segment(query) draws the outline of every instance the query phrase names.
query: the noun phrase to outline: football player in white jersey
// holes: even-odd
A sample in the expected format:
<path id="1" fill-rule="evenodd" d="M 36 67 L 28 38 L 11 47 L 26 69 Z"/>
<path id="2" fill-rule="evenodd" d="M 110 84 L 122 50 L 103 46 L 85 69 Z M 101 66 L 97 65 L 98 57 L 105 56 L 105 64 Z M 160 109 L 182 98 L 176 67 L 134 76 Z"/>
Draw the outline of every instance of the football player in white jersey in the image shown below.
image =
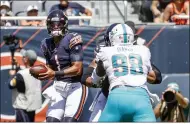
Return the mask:
<path id="1" fill-rule="evenodd" d="M 100 49 L 100 51 L 97 55 L 98 66 L 93 73 L 93 83 L 97 82 L 102 77 L 106 74 L 108 77 L 110 85 L 109 89 L 110 93 L 109 92 L 108 100 L 101 116 L 99 120 L 101 122 L 117 122 L 121 121 L 130 122 L 156 122 L 155 116 L 153 112 L 148 93 L 147 92 L 145 84 L 147 81 L 147 75 L 152 72 L 152 69 L 150 61 L 150 53 L 149 49 L 145 46 L 141 45 L 133 45 L 134 41 L 134 34 L 131 28 L 125 24 L 119 24 L 113 28 L 109 36 L 111 47 L 105 47 Z M 101 66 L 105 69 L 105 73 L 97 69 Z M 157 78 L 153 72 L 152 78 Z"/>
<path id="2" fill-rule="evenodd" d="M 108 92 L 109 86 L 109 82 L 107 76 L 101 80 L 103 84 L 101 85 L 101 89 L 99 90 L 94 98 L 94 100 L 89 110 L 92 111 L 89 121 L 90 122 L 96 122 L 98 121 L 101 114 L 105 106 L 107 99 L 109 91 Z M 97 86 L 93 84 L 92 85 L 92 80 L 91 76 L 94 69 L 97 65 L 94 60 L 93 60 L 87 69 L 84 73 L 82 79 L 82 83 L 90 87 L 92 87 L 96 88 Z M 109 34 L 114 27 L 115 26 L 120 23 L 113 23 L 115 24 L 111 24 L 107 29 L 104 35 L 105 46 L 104 44 L 98 45 L 97 46 L 95 50 L 95 55 L 98 51 L 100 46 L 101 47 L 109 46 Z M 153 70 L 156 75 L 156 79 L 154 82 L 150 80 L 149 81 L 149 77 L 147 77 L 147 82 L 151 82 L 153 84 L 160 84 L 162 80 L 161 73 L 158 68 L 154 65 L 152 65 Z M 153 107 L 159 102 L 159 98 L 157 94 L 153 94 L 149 92 L 150 100 L 151 98 L 152 107 Z M 127 21 L 126 24 L 131 27 L 134 33 L 136 32 L 135 25 L 133 22 L 129 21 Z M 136 34 L 137 39 L 136 42 L 137 45 L 142 45 L 145 43 L 143 39 L 143 44 L 141 39 L 139 44 L 139 38 Z M 148 92 L 148 89 L 147 90 Z"/>

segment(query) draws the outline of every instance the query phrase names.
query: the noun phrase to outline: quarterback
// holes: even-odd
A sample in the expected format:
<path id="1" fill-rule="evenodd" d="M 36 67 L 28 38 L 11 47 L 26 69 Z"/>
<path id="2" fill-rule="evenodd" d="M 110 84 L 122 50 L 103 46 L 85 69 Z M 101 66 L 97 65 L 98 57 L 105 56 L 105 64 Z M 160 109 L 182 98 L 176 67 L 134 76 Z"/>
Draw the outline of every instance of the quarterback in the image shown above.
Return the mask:
<path id="1" fill-rule="evenodd" d="M 48 88 L 43 92 L 43 95 L 50 100 L 50 104 L 49 104 L 46 116 L 47 116 L 46 121 L 49 122 L 74 122 L 78 121 L 83 109 L 87 96 L 87 90 L 86 86 L 85 86 L 80 83 L 82 72 L 83 66 L 83 62 L 82 39 L 80 35 L 76 33 L 68 33 L 68 19 L 61 10 L 54 10 L 48 15 L 47 20 L 47 27 L 48 33 L 51 37 L 43 40 L 41 44 L 41 48 L 43 52 L 47 62 L 47 66 L 48 70 L 46 73 L 40 74 L 39 80 L 49 80 L 54 79 L 54 84 Z M 76 102 L 73 102 L 73 98 L 74 100 Z"/>

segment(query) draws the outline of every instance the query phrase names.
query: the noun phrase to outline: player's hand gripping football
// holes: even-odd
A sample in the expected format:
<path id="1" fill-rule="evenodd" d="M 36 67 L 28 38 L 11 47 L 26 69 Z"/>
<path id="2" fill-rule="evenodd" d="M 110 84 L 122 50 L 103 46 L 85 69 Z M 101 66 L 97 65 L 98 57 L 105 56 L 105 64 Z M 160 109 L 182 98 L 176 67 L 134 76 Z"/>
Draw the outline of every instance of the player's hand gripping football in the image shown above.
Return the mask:
<path id="1" fill-rule="evenodd" d="M 47 72 L 39 74 L 39 75 L 38 79 L 41 80 L 52 80 L 55 76 L 55 71 L 54 71 L 46 65 L 45 65 L 47 69 Z"/>

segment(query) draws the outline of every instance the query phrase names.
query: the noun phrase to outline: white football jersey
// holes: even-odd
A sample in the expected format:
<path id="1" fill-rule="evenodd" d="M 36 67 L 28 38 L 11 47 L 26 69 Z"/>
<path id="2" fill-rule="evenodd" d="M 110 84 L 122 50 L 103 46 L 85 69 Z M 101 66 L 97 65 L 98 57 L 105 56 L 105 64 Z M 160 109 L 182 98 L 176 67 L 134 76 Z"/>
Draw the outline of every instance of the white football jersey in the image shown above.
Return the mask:
<path id="1" fill-rule="evenodd" d="M 140 86 L 144 85 L 147 81 L 147 76 L 148 72 L 152 70 L 151 64 L 150 60 L 151 56 L 149 49 L 145 46 L 141 45 L 128 45 L 123 44 L 119 45 L 110 47 L 102 47 L 96 57 L 97 60 L 102 60 L 104 65 L 104 69 L 106 70 L 106 74 L 109 78 L 110 85 L 110 89 L 115 86 L 118 85 Z"/>

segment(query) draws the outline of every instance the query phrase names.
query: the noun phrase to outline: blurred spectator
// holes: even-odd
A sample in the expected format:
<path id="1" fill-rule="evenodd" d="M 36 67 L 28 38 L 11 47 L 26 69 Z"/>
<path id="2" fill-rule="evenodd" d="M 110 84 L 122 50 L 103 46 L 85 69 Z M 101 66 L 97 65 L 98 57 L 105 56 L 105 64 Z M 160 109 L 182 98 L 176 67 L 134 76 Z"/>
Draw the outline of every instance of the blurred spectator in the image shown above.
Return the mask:
<path id="1" fill-rule="evenodd" d="M 14 15 L 13 14 L 10 7 L 10 2 L 8 1 L 1 1 L 0 8 L 0 17 L 10 16 Z M 10 26 L 15 25 L 15 22 L 12 20 L 1 20 L 0 22 L 0 26 Z"/>
<path id="2" fill-rule="evenodd" d="M 140 10 L 139 16 L 139 20 L 141 20 L 143 22 L 153 22 L 153 16 L 151 11 L 150 8 L 152 1 L 148 0 L 143 0 L 142 3 Z"/>
<path id="3" fill-rule="evenodd" d="M 189 17 L 189 8 L 190 4 L 189 0 L 173 0 L 166 8 L 164 12 L 164 14 L 163 19 L 165 23 L 170 22 L 174 22 L 179 25 L 189 24 L 189 19 L 184 19 L 176 18 L 175 15 L 188 15 Z"/>
<path id="4" fill-rule="evenodd" d="M 41 81 L 33 77 L 29 72 L 30 67 L 32 67 L 35 63 L 37 59 L 37 55 L 35 51 L 31 50 L 23 50 L 25 49 L 21 50 L 21 51 L 23 63 L 25 65 L 25 69 L 19 70 L 10 82 L 9 85 L 9 87 L 12 91 L 12 105 L 15 110 L 16 120 L 16 122 L 34 122 L 35 120 L 35 113 L 38 108 L 39 110 L 42 104 L 41 89 Z"/>
<path id="5" fill-rule="evenodd" d="M 163 21 L 163 16 L 164 10 L 166 7 L 172 0 L 154 0 L 153 2 L 152 0 L 151 8 L 151 12 L 152 10 L 154 20 L 152 20 L 156 23 L 162 23 Z"/>
<path id="6" fill-rule="evenodd" d="M 92 16 L 92 12 L 90 10 L 75 2 L 68 2 L 68 0 L 60 0 L 60 4 L 59 4 L 52 6 L 51 10 L 50 8 L 50 13 L 53 10 L 59 9 L 63 11 L 64 11 L 67 16 L 80 16 L 80 14 L 84 14 L 88 16 Z M 83 21 L 75 20 L 69 20 L 69 25 L 88 25 L 89 21 L 85 22 L 87 21 L 81 20 Z"/>
<path id="7" fill-rule="evenodd" d="M 21 25 L 24 26 L 45 26 L 45 21 L 43 20 L 44 21 L 40 20 L 21 20 Z M 27 8 L 27 16 L 38 16 L 38 7 L 35 5 L 29 5 Z"/>
<path id="8" fill-rule="evenodd" d="M 143 0 L 142 3 L 140 11 L 139 19 L 144 22 L 154 22 L 159 23 L 163 22 L 163 14 L 164 10 L 166 7 L 172 0 L 152 0 L 154 1 L 148 0 Z"/>

